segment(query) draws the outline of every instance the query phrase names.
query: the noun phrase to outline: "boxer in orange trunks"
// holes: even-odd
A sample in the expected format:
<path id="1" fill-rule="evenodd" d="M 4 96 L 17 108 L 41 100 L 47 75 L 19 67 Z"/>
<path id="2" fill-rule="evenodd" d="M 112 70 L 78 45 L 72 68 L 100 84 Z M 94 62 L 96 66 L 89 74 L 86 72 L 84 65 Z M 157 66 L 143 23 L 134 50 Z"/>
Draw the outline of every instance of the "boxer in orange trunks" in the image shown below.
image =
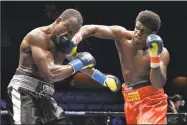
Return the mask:
<path id="1" fill-rule="evenodd" d="M 160 28 L 161 24 L 161 20 L 158 14 L 152 11 L 146 10 L 140 12 L 137 17 L 135 26 L 134 31 L 128 30 L 121 26 L 88 25 L 83 26 L 75 36 L 73 41 L 78 44 L 81 40 L 81 39 L 94 36 L 95 37 L 106 39 L 111 39 L 115 40 L 116 47 L 119 55 L 122 71 L 123 77 L 125 82 L 122 86 L 122 91 L 124 98 L 125 102 L 124 107 L 127 124 L 166 124 L 167 120 L 166 116 L 167 110 L 167 97 L 164 93 L 163 88 L 166 82 L 167 78 L 166 79 L 167 67 L 170 59 L 168 50 L 163 46 L 163 42 L 160 36 L 156 35 Z"/>

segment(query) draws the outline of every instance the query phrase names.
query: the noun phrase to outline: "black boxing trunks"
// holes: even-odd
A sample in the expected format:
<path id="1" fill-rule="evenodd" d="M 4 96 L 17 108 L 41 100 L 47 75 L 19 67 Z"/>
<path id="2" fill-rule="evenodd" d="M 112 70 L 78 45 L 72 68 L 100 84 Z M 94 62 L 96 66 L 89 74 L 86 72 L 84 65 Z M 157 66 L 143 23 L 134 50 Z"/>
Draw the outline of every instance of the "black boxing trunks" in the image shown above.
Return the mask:
<path id="1" fill-rule="evenodd" d="M 58 106 L 56 102 L 53 97 L 54 92 L 54 86 L 48 83 L 26 75 L 15 74 L 17 75 L 14 75 L 10 82 L 8 86 L 8 92 L 9 100 L 7 105 L 9 114 L 11 121 L 12 124 L 51 124 L 55 125 L 57 124 L 64 125 L 68 125 L 68 123 L 67 119 L 64 115 L 64 112 L 62 108 Z"/>

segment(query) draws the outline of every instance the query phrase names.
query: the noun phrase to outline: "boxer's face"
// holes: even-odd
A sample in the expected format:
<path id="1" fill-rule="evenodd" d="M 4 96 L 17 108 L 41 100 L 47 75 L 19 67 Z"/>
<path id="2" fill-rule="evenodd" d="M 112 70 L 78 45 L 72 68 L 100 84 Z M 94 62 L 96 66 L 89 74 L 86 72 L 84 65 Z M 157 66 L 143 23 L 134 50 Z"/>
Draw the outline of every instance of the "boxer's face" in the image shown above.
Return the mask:
<path id="1" fill-rule="evenodd" d="M 75 18 L 73 18 L 67 21 L 62 21 L 61 19 L 61 21 L 57 23 L 56 29 L 56 33 L 57 35 L 64 36 L 71 39 L 75 34 L 76 33 L 77 33 L 81 26 L 77 21 Z"/>
<path id="2" fill-rule="evenodd" d="M 141 22 L 137 21 L 135 26 L 133 40 L 134 43 L 137 48 L 144 48 L 146 44 L 146 40 L 147 36 L 151 33 L 151 30 L 144 26 Z"/>

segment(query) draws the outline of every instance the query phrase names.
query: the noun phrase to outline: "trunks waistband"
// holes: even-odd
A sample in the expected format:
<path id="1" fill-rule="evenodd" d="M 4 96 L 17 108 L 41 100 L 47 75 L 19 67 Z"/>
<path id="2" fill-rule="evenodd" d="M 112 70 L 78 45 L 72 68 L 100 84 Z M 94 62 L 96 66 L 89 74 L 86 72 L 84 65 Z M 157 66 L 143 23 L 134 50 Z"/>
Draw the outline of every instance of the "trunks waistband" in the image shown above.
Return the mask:
<path id="1" fill-rule="evenodd" d="M 136 83 L 138 84 L 132 85 L 127 85 L 129 86 L 125 88 L 128 90 L 133 90 L 141 88 L 147 86 L 151 85 L 151 84 L 150 80 L 142 80 L 138 82 Z"/>
<path id="2" fill-rule="evenodd" d="M 20 68 L 17 68 L 15 74 L 16 75 L 23 75 L 35 78 L 36 79 L 43 81 L 45 81 L 44 78 L 43 78 L 40 76 L 29 73 L 28 73 L 24 71 Z"/>
<path id="3" fill-rule="evenodd" d="M 124 85 L 122 85 L 122 93 L 124 97 L 125 101 L 129 102 L 133 102 L 141 100 L 146 97 L 153 95 L 162 94 L 164 94 L 164 90 L 162 89 L 157 89 L 153 88 L 153 87 L 150 82 L 148 79 L 146 82 L 146 80 L 142 82 L 142 85 L 140 82 L 140 85 L 131 86 L 131 87 Z M 149 81 L 149 83 L 147 82 Z"/>
<path id="4" fill-rule="evenodd" d="M 36 79 L 35 78 L 24 75 L 14 75 L 8 86 L 8 88 L 16 86 L 19 87 L 30 90 L 34 92 L 40 93 L 41 94 L 48 95 L 52 96 L 54 93 L 55 92 L 54 87 L 52 84 L 47 83 L 47 82 Z"/>

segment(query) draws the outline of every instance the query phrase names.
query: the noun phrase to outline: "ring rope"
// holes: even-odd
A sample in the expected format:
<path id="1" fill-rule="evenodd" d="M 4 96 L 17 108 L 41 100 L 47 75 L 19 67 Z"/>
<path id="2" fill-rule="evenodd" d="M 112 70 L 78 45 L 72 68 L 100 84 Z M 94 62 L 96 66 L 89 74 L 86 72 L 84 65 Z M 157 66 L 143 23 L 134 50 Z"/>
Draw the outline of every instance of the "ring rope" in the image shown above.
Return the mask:
<path id="1" fill-rule="evenodd" d="M 65 111 L 65 115 L 68 116 L 124 116 L 125 112 L 114 112 L 110 111 L 104 112 L 106 111 L 102 112 L 104 111 Z M 178 114 L 172 113 L 167 113 L 167 115 L 180 115 L 187 116 L 187 113 L 176 113 Z M 8 115 L 8 111 L 6 110 L 1 110 L 1 115 Z"/>

